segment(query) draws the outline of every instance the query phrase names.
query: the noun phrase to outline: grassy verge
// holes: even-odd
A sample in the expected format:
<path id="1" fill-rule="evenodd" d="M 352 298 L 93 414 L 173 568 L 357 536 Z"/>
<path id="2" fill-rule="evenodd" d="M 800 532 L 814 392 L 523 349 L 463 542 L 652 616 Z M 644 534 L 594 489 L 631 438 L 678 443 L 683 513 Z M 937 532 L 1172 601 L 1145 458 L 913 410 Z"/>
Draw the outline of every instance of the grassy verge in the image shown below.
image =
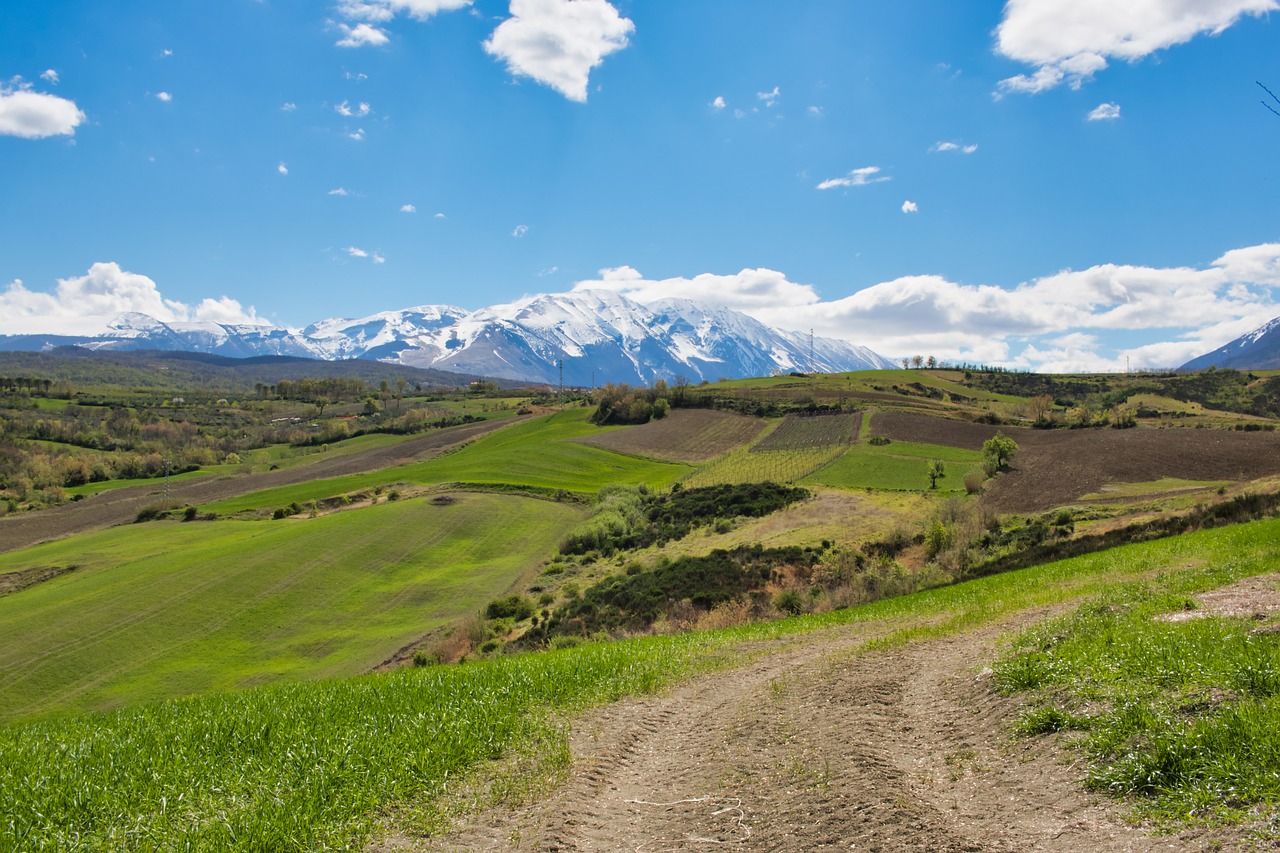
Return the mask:
<path id="1" fill-rule="evenodd" d="M 1202 825 L 1247 820 L 1252 809 L 1280 805 L 1280 633 L 1252 618 L 1214 615 L 1182 619 L 1199 607 L 1192 595 L 1259 571 L 1280 569 L 1276 551 L 1232 553 L 1230 536 L 1208 556 L 1213 567 L 1193 572 L 1174 572 L 1151 581 L 1122 586 L 1071 614 L 1027 631 L 997 668 L 998 683 L 1008 692 L 1028 692 L 1033 699 L 1019 726 L 1027 736 L 1073 729 L 1072 744 L 1086 756 L 1090 787 L 1131 800 L 1142 817 L 1165 823 L 1189 821 Z M 1257 525 L 1238 527 L 1240 536 Z"/>
<path id="2" fill-rule="evenodd" d="M 742 644 L 856 623 L 871 626 L 878 648 L 963 631 L 1007 618 L 1013 613 L 1107 592 L 1122 584 L 1164 572 L 1171 593 L 1181 595 L 1276 569 L 1280 522 L 1270 521 L 1191 534 L 987 578 L 849 610 L 709 633 L 590 645 L 555 653 L 510 657 L 458 667 L 434 667 L 375 677 L 264 689 L 0 729 L 0 847 L 28 850 L 124 849 L 303 850 L 359 844 L 382 814 L 401 806 L 429 807 L 482 762 L 532 747 L 564 758 L 564 736 L 553 715 L 653 689 L 700 670 L 742 660 Z"/>

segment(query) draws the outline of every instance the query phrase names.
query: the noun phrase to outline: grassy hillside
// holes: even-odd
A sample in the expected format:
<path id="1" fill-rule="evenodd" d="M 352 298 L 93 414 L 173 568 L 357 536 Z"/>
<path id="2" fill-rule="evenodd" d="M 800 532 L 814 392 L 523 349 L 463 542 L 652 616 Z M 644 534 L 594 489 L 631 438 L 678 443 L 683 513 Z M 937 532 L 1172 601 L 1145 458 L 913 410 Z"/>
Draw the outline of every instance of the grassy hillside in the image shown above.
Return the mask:
<path id="1" fill-rule="evenodd" d="M 450 505 L 410 499 L 326 516 L 270 522 L 158 523 L 115 528 L 0 556 L 0 574 L 50 567 L 75 569 L 18 594 L 0 598 L 0 720 L 129 705 L 148 700 L 237 688 L 252 684 L 356 674 L 367 671 L 422 634 L 475 613 L 543 559 L 580 517 L 580 511 L 563 504 L 504 495 L 462 494 Z"/>
<path id="2" fill-rule="evenodd" d="M 730 630 L 587 646 L 556 653 L 510 657 L 463 667 L 436 667 L 358 679 L 266 689 L 151 706 L 109 715 L 76 717 L 0 729 L 0 839 L 5 849 L 309 849 L 360 844 L 387 809 L 409 806 L 428 817 L 449 783 L 488 760 L 519 751 L 535 753 L 544 768 L 566 761 L 565 734 L 551 714 L 654 689 L 694 671 L 743 661 L 744 643 L 851 623 L 876 623 L 879 648 L 973 629 L 1020 611 L 1116 590 L 1119 585 L 1159 576 L 1160 593 L 1186 595 L 1280 568 L 1273 543 L 1280 534 L 1280 521 L 1270 521 L 1133 546 L 819 616 Z M 1270 803 L 1280 794 L 1272 785 L 1252 795 Z"/>
<path id="3" fill-rule="evenodd" d="M 429 485 L 443 483 L 464 483 L 531 487 L 537 489 L 594 492 L 610 484 L 636 485 L 643 483 L 660 488 L 667 487 L 689 471 L 689 466 L 625 456 L 574 441 L 601 431 L 586 421 L 589 411 L 581 408 L 520 422 L 482 438 L 450 455 L 363 475 L 315 481 L 288 488 L 260 491 L 202 508 L 223 515 L 249 510 L 259 510 L 309 501 L 390 484 Z"/>

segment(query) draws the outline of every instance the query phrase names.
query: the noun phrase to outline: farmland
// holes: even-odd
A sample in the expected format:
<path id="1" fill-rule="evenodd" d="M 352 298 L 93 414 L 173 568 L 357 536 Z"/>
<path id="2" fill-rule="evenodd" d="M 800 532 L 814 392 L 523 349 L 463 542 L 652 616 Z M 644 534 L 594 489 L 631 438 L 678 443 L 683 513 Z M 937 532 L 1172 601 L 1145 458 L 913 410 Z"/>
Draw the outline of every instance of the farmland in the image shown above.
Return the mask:
<path id="1" fill-rule="evenodd" d="M 695 677 L 667 709 L 637 725 L 672 737 L 672 762 L 707 754 L 698 726 L 732 727 L 735 713 L 763 734 L 775 719 L 860 755 L 847 721 L 861 713 L 840 695 L 876 695 L 944 742 L 942 725 L 901 693 L 911 671 L 945 693 L 944 669 L 995 660 L 996 633 L 968 633 L 998 618 L 1030 624 L 1020 608 L 1043 608 L 1161 572 L 1198 588 L 1272 570 L 1274 521 L 1199 534 L 966 582 L 964 578 L 1089 543 L 1135 541 L 1176 515 L 1202 525 L 1265 516 L 1280 479 L 1278 434 L 1148 390 L 1139 403 L 1171 415 L 1117 430 L 1095 414 L 1089 428 L 1032 429 L 1029 403 L 952 370 L 770 378 L 683 389 L 697 405 L 638 426 L 593 426 L 587 405 L 534 405 L 518 398 L 404 401 L 405 410 L 474 412 L 493 419 L 414 434 L 372 433 L 315 444 L 330 429 L 318 411 L 299 444 L 275 443 L 161 484 L 96 483 L 77 488 L 79 501 L 12 512 L 0 522 L 0 755 L 29 776 L 78 736 L 109 744 L 117 722 L 146 742 L 176 731 L 189 775 L 91 786 L 82 808 L 136 816 L 128 826 L 11 825 L 52 850 L 79 832 L 90 847 L 277 845 L 287 837 L 306 849 L 380 835 L 387 825 L 436 832 L 481 803 L 441 777 L 479 772 L 478 786 L 542 797 L 569 769 L 562 714 L 714 670 L 727 691 Z M 829 777 L 816 753 L 779 754 L 777 741 L 755 739 L 749 748 L 792 775 L 767 772 L 743 791 L 817 791 L 850 784 L 865 765 L 836 758 Z M 753 586 L 722 601 L 685 588 L 704 566 L 732 582 L 737 560 L 754 566 Z M 800 500 L 761 517 L 735 507 L 763 481 L 804 485 Z M 858 718 L 886 744 L 967 779 L 945 752 Z M 991 477 L 981 447 L 999 431 L 1018 442 L 1010 466 Z M 564 818 L 611 808 L 569 783 Z M 224 725 L 229 713 L 244 721 L 216 755 L 194 741 Z M 485 780 L 495 756 L 532 762 L 535 773 Z M 977 692 L 955 700 L 1013 713 L 1005 699 L 960 675 Z M 870 783 L 926 803 L 928 793 L 896 777 Z M 660 525 L 664 506 L 699 506 L 684 525 Z M 610 612 L 627 590 L 649 607 L 642 615 Z M 324 765 L 325 803 L 299 789 Z M 78 751 L 90 775 L 117 749 Z M 617 626 L 660 635 L 634 643 L 612 643 Z M 681 791 L 640 788 L 633 798 L 671 803 Z M 256 798 L 260 772 L 279 780 L 271 804 Z M 807 806 L 799 799 L 770 825 L 789 826 Z M 347 707 L 379 709 L 362 733 Z M 412 663 L 415 669 L 356 681 L 343 678 Z M 964 737 L 996 744 L 1008 730 L 996 726 Z M 644 764 L 657 780 L 674 780 L 684 769 Z M 492 846 L 460 829 L 454 848 Z M 746 806 L 760 832 L 772 804 Z M 177 809 L 173 785 L 200 793 Z M 358 757 L 350 774 L 329 747 Z M 818 709 L 834 697 L 844 713 L 837 719 Z M 964 789 L 993 813 L 1008 807 Z M 946 471 L 931 489 L 927 469 L 936 462 Z M 1079 381 L 1093 395 L 1112 380 Z M 272 764 L 282 748 L 296 763 Z M 581 841 L 609 848 L 617 837 Z M 662 536 L 632 536 L 656 524 Z M 327 703 L 333 723 L 314 718 Z M 445 730 L 457 746 L 439 751 Z"/>
<path id="2" fill-rule="evenodd" d="M 159 523 L 106 530 L 0 556 L 0 575 L 42 566 L 74 567 L 73 571 L 0 601 L 0 720 L 58 711 L 96 710 L 149 700 L 231 689 L 257 683 L 359 674 L 369 670 L 424 633 L 455 623 L 518 582 L 580 516 L 566 505 L 511 496 L 465 494 L 446 504 L 414 499 L 387 503 L 359 511 L 273 523 Z"/>

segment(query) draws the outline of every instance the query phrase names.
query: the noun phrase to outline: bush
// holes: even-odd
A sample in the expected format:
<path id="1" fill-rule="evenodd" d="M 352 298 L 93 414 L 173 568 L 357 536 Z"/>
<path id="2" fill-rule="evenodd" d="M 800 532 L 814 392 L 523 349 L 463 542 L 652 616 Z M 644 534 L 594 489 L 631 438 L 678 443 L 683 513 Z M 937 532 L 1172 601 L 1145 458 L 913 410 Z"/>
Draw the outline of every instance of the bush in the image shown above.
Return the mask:
<path id="1" fill-rule="evenodd" d="M 492 601 L 486 606 L 485 615 L 487 619 L 500 619 L 509 618 L 517 622 L 530 618 L 534 612 L 534 604 L 523 596 L 518 594 L 514 594 L 505 598 Z"/>
<path id="2" fill-rule="evenodd" d="M 778 611 L 793 615 L 800 614 L 804 609 L 804 602 L 802 597 L 796 589 L 787 589 L 778 593 L 773 600 L 773 605 Z"/>

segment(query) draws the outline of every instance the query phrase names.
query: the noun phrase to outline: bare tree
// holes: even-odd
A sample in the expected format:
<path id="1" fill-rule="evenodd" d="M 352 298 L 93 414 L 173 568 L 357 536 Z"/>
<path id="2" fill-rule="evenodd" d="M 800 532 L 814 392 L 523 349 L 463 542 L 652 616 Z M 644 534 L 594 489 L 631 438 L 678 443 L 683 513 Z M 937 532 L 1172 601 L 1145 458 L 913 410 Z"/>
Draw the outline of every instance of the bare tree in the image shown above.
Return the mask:
<path id="1" fill-rule="evenodd" d="M 1280 98 L 1266 86 L 1259 81 L 1255 81 L 1260 88 L 1265 92 L 1276 105 L 1280 105 Z M 1262 105 L 1276 115 L 1280 116 L 1280 110 L 1266 99 L 1261 100 Z"/>

